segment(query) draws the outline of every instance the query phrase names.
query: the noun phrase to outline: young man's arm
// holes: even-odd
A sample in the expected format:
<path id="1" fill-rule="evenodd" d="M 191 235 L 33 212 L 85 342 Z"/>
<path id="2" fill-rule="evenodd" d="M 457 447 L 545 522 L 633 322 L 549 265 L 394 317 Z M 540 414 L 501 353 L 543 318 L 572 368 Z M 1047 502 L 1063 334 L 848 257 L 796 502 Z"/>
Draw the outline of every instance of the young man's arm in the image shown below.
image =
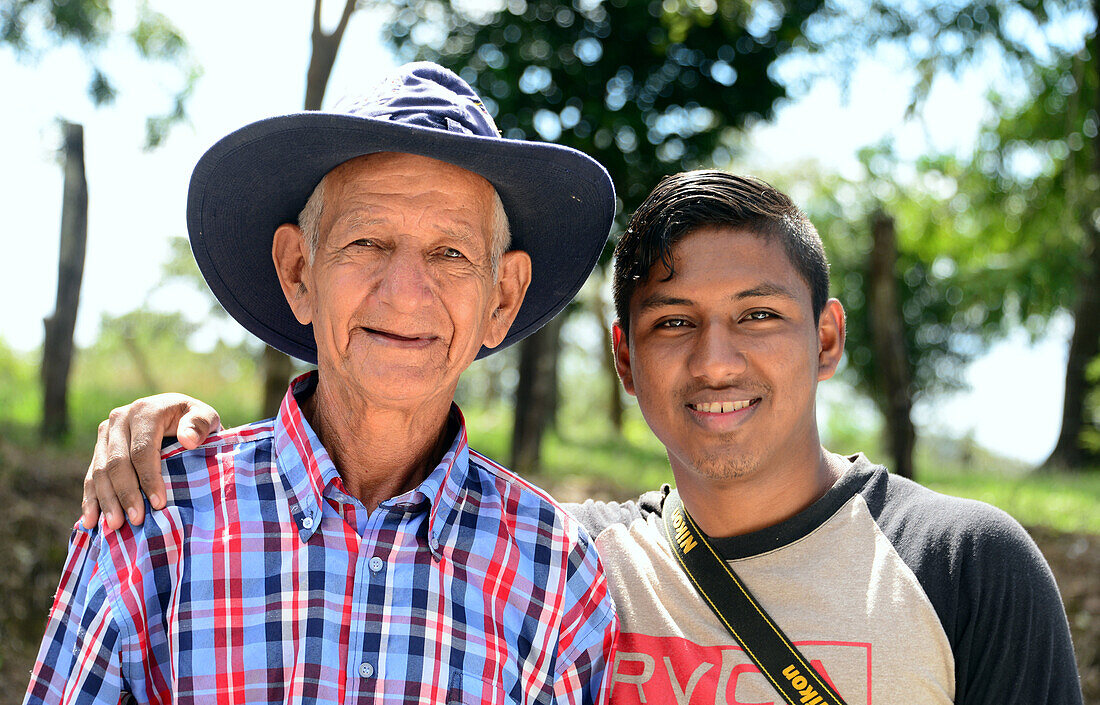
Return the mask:
<path id="1" fill-rule="evenodd" d="M 121 671 L 121 633 L 99 571 L 98 559 L 102 543 L 95 530 L 87 531 L 78 526 L 73 532 L 68 556 L 24 702 L 25 705 L 69 702 L 118 704 L 125 686 Z"/>
<path id="2" fill-rule="evenodd" d="M 955 670 L 955 704 L 964 705 L 1080 705 L 1082 697 L 1067 620 L 1055 580 L 1043 556 L 1025 529 L 1008 514 L 987 504 L 938 494 L 894 475 L 881 474 L 863 492 L 879 526 L 916 576 L 939 618 L 951 647 Z"/>
<path id="3" fill-rule="evenodd" d="M 1021 705 L 1079 705 L 1083 699 L 1067 621 L 1058 589 L 1049 567 L 1032 539 L 1018 523 L 1005 516 L 994 516 L 982 534 L 972 538 L 973 560 L 961 588 L 955 650 L 957 682 L 956 703 L 963 705 L 1004 705 L 1010 703 Z"/>
<path id="4" fill-rule="evenodd" d="M 118 530 L 127 519 L 134 525 L 140 525 L 144 520 L 145 508 L 142 493 L 146 494 L 153 509 L 163 508 L 165 493 L 161 469 L 160 449 L 165 435 L 174 435 L 183 447 L 192 449 L 202 444 L 209 434 L 221 429 L 219 415 L 211 406 L 182 394 L 169 393 L 142 398 L 128 405 L 112 410 L 109 417 L 100 424 L 94 453 L 85 479 L 82 506 L 82 523 L 85 528 L 92 529 L 98 524 L 101 509 L 111 530 Z"/>

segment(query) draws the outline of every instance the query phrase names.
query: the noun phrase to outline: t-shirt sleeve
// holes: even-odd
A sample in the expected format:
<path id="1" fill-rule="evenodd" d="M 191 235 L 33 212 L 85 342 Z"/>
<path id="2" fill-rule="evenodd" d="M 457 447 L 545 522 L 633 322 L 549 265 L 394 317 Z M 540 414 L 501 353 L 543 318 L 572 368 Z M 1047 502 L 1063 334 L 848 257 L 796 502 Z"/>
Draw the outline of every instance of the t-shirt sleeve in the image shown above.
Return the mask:
<path id="1" fill-rule="evenodd" d="M 955 626 L 956 702 L 961 705 L 1029 705 L 1082 703 L 1082 697 L 1069 629 L 1061 598 L 1051 571 L 1033 540 L 1015 520 L 994 510 L 987 510 L 978 525 L 963 537 L 966 544 L 955 548 L 967 554 L 960 590 L 958 621 Z"/>
<path id="2" fill-rule="evenodd" d="M 889 480 L 872 484 L 864 494 L 882 529 L 914 573 L 936 611 L 950 643 L 955 664 L 957 705 L 1074 705 L 1083 702 L 1066 615 L 1055 580 L 1035 542 L 1018 522 L 1002 511 L 984 503 L 941 495 L 891 475 Z"/>

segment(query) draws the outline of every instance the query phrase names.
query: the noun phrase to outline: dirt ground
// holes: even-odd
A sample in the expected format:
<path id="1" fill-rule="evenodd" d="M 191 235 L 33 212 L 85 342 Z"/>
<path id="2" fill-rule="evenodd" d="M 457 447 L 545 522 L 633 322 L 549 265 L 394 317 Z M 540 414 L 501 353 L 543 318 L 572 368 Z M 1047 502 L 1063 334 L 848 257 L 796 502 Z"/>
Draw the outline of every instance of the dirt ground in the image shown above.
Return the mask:
<path id="1" fill-rule="evenodd" d="M 66 552 L 67 542 L 79 510 L 80 486 L 87 462 L 80 455 L 49 450 L 28 452 L 0 438 L 0 560 L 0 703 L 19 703 L 26 686 Z M 1073 634 L 1086 705 L 1100 705 L 1100 535 L 1068 534 L 1035 527 L 1030 531 L 1050 563 L 1061 590 Z M 567 486 L 555 487 L 544 476 L 538 480 L 565 500 L 600 492 L 591 487 Z"/>

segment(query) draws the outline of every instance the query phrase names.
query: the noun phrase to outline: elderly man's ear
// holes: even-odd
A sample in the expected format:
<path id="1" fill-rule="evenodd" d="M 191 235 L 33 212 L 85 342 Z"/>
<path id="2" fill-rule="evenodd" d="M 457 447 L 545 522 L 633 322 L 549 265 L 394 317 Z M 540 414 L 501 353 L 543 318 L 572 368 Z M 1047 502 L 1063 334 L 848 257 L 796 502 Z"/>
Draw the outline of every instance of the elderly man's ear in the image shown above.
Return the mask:
<path id="1" fill-rule="evenodd" d="M 274 233 L 272 252 L 273 261 L 284 294 L 296 318 L 301 324 L 306 325 L 312 322 L 312 302 L 308 294 L 312 287 L 311 274 L 309 263 L 310 252 L 300 227 L 294 224 L 282 224 Z"/>
<path id="2" fill-rule="evenodd" d="M 483 343 L 484 347 L 493 348 L 500 344 L 508 332 L 521 306 L 532 277 L 532 268 L 530 256 L 524 251 L 514 250 L 503 253 L 499 267 L 496 288 L 496 302 Z"/>

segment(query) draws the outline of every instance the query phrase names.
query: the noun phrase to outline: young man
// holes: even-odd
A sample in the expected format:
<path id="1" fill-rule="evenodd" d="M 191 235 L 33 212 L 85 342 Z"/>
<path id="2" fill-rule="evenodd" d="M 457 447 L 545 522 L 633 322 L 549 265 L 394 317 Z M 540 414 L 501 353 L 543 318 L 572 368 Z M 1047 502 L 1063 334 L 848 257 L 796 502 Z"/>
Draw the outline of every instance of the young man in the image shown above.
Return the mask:
<path id="1" fill-rule="evenodd" d="M 1065 614 L 1050 571 L 1029 536 L 1012 518 L 985 504 L 940 495 L 894 475 L 860 455 L 841 457 L 820 447 L 815 404 L 816 385 L 834 374 L 844 348 L 844 312 L 839 302 L 828 299 L 828 267 L 817 232 L 789 198 L 760 182 L 712 170 L 671 176 L 659 185 L 635 215 L 616 250 L 614 347 L 619 374 L 654 432 L 666 447 L 678 490 L 662 489 L 625 504 L 588 502 L 573 509 L 595 536 L 620 617 L 621 630 L 612 672 L 615 703 L 779 703 L 779 695 L 715 615 L 676 561 L 663 521 L 665 506 L 678 502 L 811 665 L 850 704 L 1081 703 L 1081 696 Z M 175 424 L 181 414 L 134 414 L 138 428 Z M 200 425 L 214 420 L 208 407 L 187 404 L 179 409 L 195 409 Z M 807 690 L 805 704 L 822 702 Z"/>

